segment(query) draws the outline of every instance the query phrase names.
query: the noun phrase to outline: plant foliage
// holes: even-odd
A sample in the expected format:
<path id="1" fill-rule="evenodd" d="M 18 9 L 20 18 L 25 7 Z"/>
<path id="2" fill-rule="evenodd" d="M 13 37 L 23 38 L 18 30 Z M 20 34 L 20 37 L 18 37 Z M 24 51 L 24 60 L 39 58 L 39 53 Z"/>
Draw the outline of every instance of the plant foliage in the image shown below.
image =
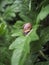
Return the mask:
<path id="1" fill-rule="evenodd" d="M 49 65 L 49 52 L 48 54 L 49 48 L 49 43 L 48 45 L 49 41 L 49 0 L 39 0 L 41 1 L 37 0 L 0 0 L 0 65 Z M 25 35 L 23 30 L 23 26 L 25 23 L 29 23 L 28 22 L 32 24 L 32 28 L 29 33 Z"/>

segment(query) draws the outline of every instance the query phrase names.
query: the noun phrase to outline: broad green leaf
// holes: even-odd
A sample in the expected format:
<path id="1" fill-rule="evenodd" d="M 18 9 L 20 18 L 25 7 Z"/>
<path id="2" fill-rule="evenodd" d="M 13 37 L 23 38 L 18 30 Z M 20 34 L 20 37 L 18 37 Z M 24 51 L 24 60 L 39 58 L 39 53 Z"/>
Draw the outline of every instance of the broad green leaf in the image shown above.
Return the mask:
<path id="1" fill-rule="evenodd" d="M 11 44 L 9 48 L 12 49 L 17 49 L 19 47 L 23 46 L 25 42 L 26 38 L 25 40 L 25 37 L 17 37 L 19 38 L 15 38 L 17 39 Z"/>
<path id="2" fill-rule="evenodd" d="M 19 65 L 20 60 L 22 52 L 22 49 L 15 49 L 12 56 L 11 61 L 11 65 Z"/>
<path id="3" fill-rule="evenodd" d="M 34 25 L 36 26 L 33 26 L 32 30 L 30 32 L 27 36 L 28 36 L 28 39 L 29 37 L 31 41 L 35 41 L 39 39 L 39 38 L 36 31 L 37 31 L 38 25 Z"/>
<path id="4" fill-rule="evenodd" d="M 19 30 L 15 29 L 12 33 L 11 37 L 12 36 L 14 37 L 17 36 L 22 36 L 23 34 L 22 30 Z"/>
<path id="5" fill-rule="evenodd" d="M 48 5 L 44 7 L 43 7 L 37 17 L 37 19 L 36 23 L 39 23 L 41 19 L 42 21 L 49 13 L 49 5 Z"/>
<path id="6" fill-rule="evenodd" d="M 49 26 L 45 28 L 41 31 L 40 38 L 40 43 L 44 45 L 48 40 L 49 42 Z"/>
<path id="7" fill-rule="evenodd" d="M 10 45 L 9 49 L 15 49 L 13 53 L 12 60 L 11 61 L 12 65 L 23 65 L 26 58 L 27 54 L 29 51 L 28 52 L 29 48 L 29 43 L 26 37 L 19 37 Z"/>

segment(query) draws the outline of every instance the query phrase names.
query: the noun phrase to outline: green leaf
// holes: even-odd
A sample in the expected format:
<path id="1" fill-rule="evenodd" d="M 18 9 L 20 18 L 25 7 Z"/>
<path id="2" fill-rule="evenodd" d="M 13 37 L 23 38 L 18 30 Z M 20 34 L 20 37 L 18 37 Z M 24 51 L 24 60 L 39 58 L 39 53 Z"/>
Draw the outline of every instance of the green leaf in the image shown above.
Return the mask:
<path id="1" fill-rule="evenodd" d="M 17 29 L 22 29 L 23 27 L 24 21 L 19 20 L 17 21 L 16 22 L 13 27 Z"/>
<path id="2" fill-rule="evenodd" d="M 37 22 L 35 23 L 39 23 L 41 19 L 42 21 L 49 13 L 49 5 L 48 5 L 44 7 L 43 7 L 37 17 Z"/>
<path id="3" fill-rule="evenodd" d="M 22 36 L 23 34 L 23 23 L 25 22 L 21 21 L 16 21 L 16 22 L 13 27 L 12 31 L 12 35 L 10 36 Z"/>
<path id="4" fill-rule="evenodd" d="M 45 28 L 41 31 L 40 36 L 40 42 L 43 46 L 48 40 L 49 42 L 49 26 Z"/>
<path id="5" fill-rule="evenodd" d="M 40 45 L 38 41 L 39 39 L 39 38 L 36 31 L 37 31 L 38 25 L 34 25 L 36 26 L 33 26 L 33 28 L 27 36 L 28 37 L 28 41 L 29 39 L 31 43 L 31 49 L 33 50 L 30 50 L 34 53 L 38 52 L 41 48 L 41 43 Z"/>
<path id="6" fill-rule="evenodd" d="M 15 49 L 19 47 L 21 46 L 19 45 L 23 46 L 25 42 L 26 38 L 25 40 L 25 37 L 17 37 L 19 38 L 15 38 L 17 39 L 11 44 L 9 48 L 11 49 Z"/>
<path id="7" fill-rule="evenodd" d="M 31 30 L 27 36 L 28 36 L 28 39 L 29 37 L 31 41 L 35 41 L 39 39 L 39 38 L 36 31 L 37 31 L 38 25 L 34 25 L 36 26 L 33 26 L 32 30 Z"/>
<path id="8" fill-rule="evenodd" d="M 15 29 L 12 33 L 13 34 L 10 36 L 14 37 L 19 36 L 23 36 L 23 34 L 22 30 L 19 30 Z"/>
<path id="9" fill-rule="evenodd" d="M 23 65 L 27 55 L 29 51 L 28 52 L 29 48 L 29 43 L 26 37 L 19 37 L 10 45 L 9 49 L 15 49 L 13 53 L 12 60 L 11 61 L 12 65 Z"/>
<path id="10" fill-rule="evenodd" d="M 3 23 L 0 23 L 0 36 L 6 33 L 6 30 L 7 26 L 4 22 L 3 20 Z"/>

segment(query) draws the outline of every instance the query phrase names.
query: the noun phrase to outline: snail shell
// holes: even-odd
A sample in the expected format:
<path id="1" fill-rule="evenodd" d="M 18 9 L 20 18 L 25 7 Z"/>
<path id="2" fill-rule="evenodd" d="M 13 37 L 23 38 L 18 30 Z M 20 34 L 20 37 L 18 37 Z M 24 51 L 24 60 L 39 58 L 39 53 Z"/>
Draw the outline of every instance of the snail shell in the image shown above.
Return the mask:
<path id="1" fill-rule="evenodd" d="M 25 34 L 29 33 L 32 28 L 32 27 L 31 23 L 27 23 L 25 24 L 24 25 L 23 30 L 24 34 Z"/>

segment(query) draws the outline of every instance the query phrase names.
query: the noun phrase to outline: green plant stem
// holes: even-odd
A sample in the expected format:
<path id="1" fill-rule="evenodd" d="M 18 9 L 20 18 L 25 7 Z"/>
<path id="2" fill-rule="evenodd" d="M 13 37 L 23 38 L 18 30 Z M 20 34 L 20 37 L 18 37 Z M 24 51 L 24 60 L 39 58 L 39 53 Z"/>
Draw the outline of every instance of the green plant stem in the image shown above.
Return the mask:
<path id="1" fill-rule="evenodd" d="M 34 30 L 32 29 L 26 36 L 26 37 L 30 35 L 30 33 Z"/>
<path id="2" fill-rule="evenodd" d="M 39 52 L 42 56 L 44 59 L 48 60 L 48 59 L 44 53 L 40 50 Z"/>

